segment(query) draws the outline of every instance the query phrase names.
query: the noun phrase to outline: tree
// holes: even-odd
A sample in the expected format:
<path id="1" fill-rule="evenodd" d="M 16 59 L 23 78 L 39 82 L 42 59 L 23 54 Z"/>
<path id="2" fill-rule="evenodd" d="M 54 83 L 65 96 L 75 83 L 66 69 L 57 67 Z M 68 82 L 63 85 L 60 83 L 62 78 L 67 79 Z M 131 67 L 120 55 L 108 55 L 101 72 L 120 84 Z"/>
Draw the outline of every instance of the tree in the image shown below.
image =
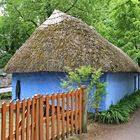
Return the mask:
<path id="1" fill-rule="evenodd" d="M 113 7 L 109 10 L 111 11 L 110 17 L 112 20 L 112 26 L 111 37 L 109 37 L 111 41 L 112 42 L 123 49 L 130 57 L 140 65 L 140 27 L 140 1 L 136 0 L 120 0 L 114 1 L 112 0 L 112 3 L 110 3 L 110 7 Z"/>
<path id="2" fill-rule="evenodd" d="M 25 41 L 31 34 L 39 24 L 43 22 L 45 18 L 47 18 L 48 15 L 50 11 L 49 10 L 45 10 L 45 6 L 47 7 L 48 5 L 43 5 L 43 1 L 38 2 L 40 1 L 25 0 L 21 1 L 22 0 L 6 0 L 5 3 L 5 13 L 3 19 L 3 24 L 1 24 L 1 33 L 2 35 L 0 36 L 1 44 L 0 48 L 11 54 L 15 53 L 16 49 L 18 49 Z M 43 14 L 42 12 L 43 10 Z"/>
<path id="3" fill-rule="evenodd" d="M 5 12 L 3 18 L 0 17 L 0 50 L 6 51 L 7 54 L 13 55 L 18 48 L 26 41 L 36 28 L 50 16 L 54 9 L 58 9 L 62 11 L 72 15 L 80 18 L 90 26 L 94 26 L 99 33 L 104 37 L 114 44 L 122 49 L 133 59 L 140 64 L 140 31 L 139 33 L 140 27 L 140 1 L 138 0 L 93 0 L 50 0 L 1 0 L 0 3 L 4 8 Z"/>
<path id="4" fill-rule="evenodd" d="M 6 53 L 1 55 L 8 59 L 3 59 L 5 60 L 4 65 L 0 65 L 0 67 L 2 67 L 6 64 L 10 57 L 9 56 L 12 56 L 19 47 L 26 41 L 36 28 L 48 18 L 52 13 L 54 9 L 58 7 L 59 8 L 63 10 L 67 10 L 67 13 L 76 3 L 76 1 L 71 1 L 74 3 L 70 3 L 64 4 L 66 2 L 63 0 L 61 1 L 55 0 L 52 1 L 48 0 L 7 0 L 2 0 L 1 4 L 4 5 L 4 16 L 0 17 L 0 50 L 1 50 Z M 0 64 L 4 62 L 0 62 L 0 63 Z M 8 57 L 7 56 L 8 53 Z"/>

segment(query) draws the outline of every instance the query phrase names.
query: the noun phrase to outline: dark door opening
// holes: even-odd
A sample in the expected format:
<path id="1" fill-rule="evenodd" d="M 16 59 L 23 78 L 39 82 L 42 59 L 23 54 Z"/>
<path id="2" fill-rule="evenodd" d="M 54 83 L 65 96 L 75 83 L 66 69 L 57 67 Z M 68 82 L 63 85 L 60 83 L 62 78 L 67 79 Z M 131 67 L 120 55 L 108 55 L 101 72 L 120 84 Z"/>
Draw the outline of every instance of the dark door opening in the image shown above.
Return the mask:
<path id="1" fill-rule="evenodd" d="M 16 87 L 16 99 L 19 99 L 20 101 L 20 95 L 21 91 L 20 80 L 17 80 Z"/>

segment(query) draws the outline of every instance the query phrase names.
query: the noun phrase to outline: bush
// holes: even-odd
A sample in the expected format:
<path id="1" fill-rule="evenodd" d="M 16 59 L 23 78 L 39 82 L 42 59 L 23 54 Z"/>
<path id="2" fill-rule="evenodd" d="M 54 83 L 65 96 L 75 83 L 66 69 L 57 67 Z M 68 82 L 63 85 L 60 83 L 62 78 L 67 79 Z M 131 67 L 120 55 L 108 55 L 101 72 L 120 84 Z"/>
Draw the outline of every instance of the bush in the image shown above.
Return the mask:
<path id="1" fill-rule="evenodd" d="M 11 55 L 7 53 L 2 53 L 4 54 L 0 54 L 0 68 L 3 68 L 7 63 L 11 57 Z"/>
<path id="2" fill-rule="evenodd" d="M 136 93 L 129 95 L 131 96 L 128 96 L 121 100 L 118 104 L 114 105 L 111 105 L 109 109 L 110 110 L 107 110 L 103 112 L 100 113 L 98 117 L 101 122 L 111 124 L 118 124 L 127 122 L 129 120 L 131 113 L 133 113 L 139 106 L 140 108 L 140 91 L 139 91 L 135 92 Z"/>
<path id="3" fill-rule="evenodd" d="M 104 96 L 106 93 L 106 83 L 101 80 L 101 77 L 103 74 L 101 69 L 96 69 L 92 67 L 90 65 L 88 66 L 82 66 L 74 70 L 71 70 L 73 69 L 67 67 L 67 75 L 66 79 L 62 80 L 62 81 L 61 85 L 69 90 L 73 90 L 73 89 L 81 87 L 82 85 L 86 85 L 87 89 L 87 93 L 89 96 L 89 94 L 91 95 L 89 99 L 89 105 L 90 107 L 95 109 L 94 119 L 96 120 L 98 115 L 97 114 L 99 113 L 100 103 L 104 98 Z"/>
<path id="4" fill-rule="evenodd" d="M 10 92 L 6 92 L 8 93 L 4 93 L 0 94 L 0 99 L 11 99 L 12 97 L 12 93 Z"/>

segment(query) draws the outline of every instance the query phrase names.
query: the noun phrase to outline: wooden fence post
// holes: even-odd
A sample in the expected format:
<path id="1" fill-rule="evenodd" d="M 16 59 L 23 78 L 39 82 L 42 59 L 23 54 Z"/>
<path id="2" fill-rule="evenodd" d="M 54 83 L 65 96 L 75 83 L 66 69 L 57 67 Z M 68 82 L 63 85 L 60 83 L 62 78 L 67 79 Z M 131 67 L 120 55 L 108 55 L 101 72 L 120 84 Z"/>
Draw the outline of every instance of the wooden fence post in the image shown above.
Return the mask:
<path id="1" fill-rule="evenodd" d="M 83 85 L 82 87 L 81 85 L 82 93 L 82 133 L 87 133 L 87 107 L 88 99 L 87 90 L 85 85 Z"/>
<path id="2" fill-rule="evenodd" d="M 39 140 L 39 101 L 38 96 L 35 96 L 36 101 L 35 110 L 35 140 Z"/>
<path id="3" fill-rule="evenodd" d="M 43 117 L 44 113 L 43 106 L 43 95 L 39 95 L 39 140 L 43 140 Z"/>
<path id="4" fill-rule="evenodd" d="M 6 140 L 6 103 L 3 103 L 2 106 L 2 113 L 1 118 L 2 116 L 1 122 L 2 120 L 1 125 L 1 140 Z"/>

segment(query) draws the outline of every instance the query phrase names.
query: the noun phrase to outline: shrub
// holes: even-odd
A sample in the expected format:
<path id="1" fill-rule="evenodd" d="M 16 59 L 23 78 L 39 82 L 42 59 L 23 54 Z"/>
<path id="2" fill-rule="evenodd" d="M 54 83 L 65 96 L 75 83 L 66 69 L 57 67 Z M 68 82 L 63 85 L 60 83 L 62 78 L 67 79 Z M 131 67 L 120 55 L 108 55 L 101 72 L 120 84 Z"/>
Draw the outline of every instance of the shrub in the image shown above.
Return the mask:
<path id="1" fill-rule="evenodd" d="M 129 120 L 131 113 L 133 113 L 139 106 L 140 108 L 140 91 L 139 91 L 135 92 L 136 93 L 129 95 L 131 96 L 128 96 L 121 100 L 118 104 L 114 105 L 111 105 L 109 109 L 110 110 L 107 110 L 103 112 L 100 113 L 98 117 L 101 122 L 111 124 L 118 124 L 127 122 Z"/>
<path id="2" fill-rule="evenodd" d="M 0 99 L 11 99 L 12 97 L 12 93 L 10 92 L 6 92 L 8 93 L 4 93 L 0 94 Z"/>
<path id="3" fill-rule="evenodd" d="M 11 55 L 7 53 L 3 53 L 1 54 L 0 55 L 0 68 L 3 68 L 11 57 Z"/>
<path id="4" fill-rule="evenodd" d="M 89 105 L 90 107 L 95 109 L 95 113 L 94 118 L 96 120 L 98 115 L 101 101 L 104 100 L 104 96 L 106 93 L 106 83 L 102 81 L 101 82 L 101 77 L 103 74 L 101 69 L 95 69 L 90 66 L 82 66 L 74 70 L 67 68 L 67 74 L 66 79 L 62 80 L 62 81 L 61 85 L 69 90 L 76 88 L 78 88 L 83 84 L 87 86 L 87 94 L 91 93 L 91 97 L 89 99 Z"/>

